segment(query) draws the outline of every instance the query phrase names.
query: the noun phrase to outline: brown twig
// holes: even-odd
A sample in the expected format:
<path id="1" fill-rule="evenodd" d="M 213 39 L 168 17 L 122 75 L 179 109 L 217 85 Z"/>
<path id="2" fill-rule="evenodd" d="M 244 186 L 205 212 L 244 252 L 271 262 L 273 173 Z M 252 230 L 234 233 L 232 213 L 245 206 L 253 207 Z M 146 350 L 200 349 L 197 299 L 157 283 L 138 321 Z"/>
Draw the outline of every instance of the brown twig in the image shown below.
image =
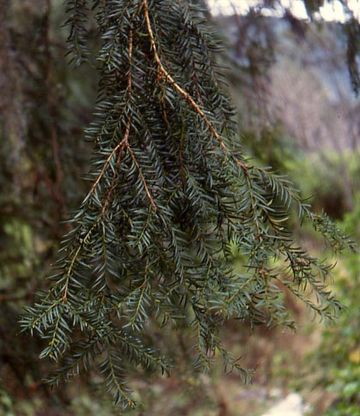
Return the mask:
<path id="1" fill-rule="evenodd" d="M 129 139 L 131 127 L 131 118 L 129 115 L 124 135 L 122 139 L 113 149 L 105 161 L 103 166 L 100 172 L 87 195 L 84 200 L 85 202 L 91 196 L 100 182 L 104 175 L 112 158 L 118 153 L 117 162 L 119 166 L 121 153 L 124 149 L 128 150 L 138 169 L 140 177 L 144 185 L 146 193 L 150 201 L 152 207 L 156 210 L 156 205 L 152 197 L 140 167 L 132 150 L 129 144 Z M 80 244 L 75 251 L 66 273 L 66 278 L 63 289 L 62 301 L 65 302 L 67 301 L 70 277 L 77 259 L 82 249 L 90 237 L 93 230 L 97 225 L 99 220 L 97 220 L 90 229 Z M 133 34 L 131 30 L 129 37 L 129 61 L 128 84 L 128 94 L 130 94 L 132 89 L 132 79 L 131 64 L 133 49 Z M 105 201 L 101 210 L 100 219 L 104 215 L 108 206 L 113 191 L 115 188 L 113 183 L 105 197 Z"/>
<path id="2" fill-rule="evenodd" d="M 129 118 L 125 134 L 123 143 L 123 147 L 118 148 L 119 156 L 117 163 L 118 165 L 120 161 L 120 152 L 125 148 L 127 149 L 139 172 L 140 178 L 144 185 L 145 191 L 152 207 L 155 211 L 157 208 L 154 199 L 151 194 L 148 186 L 140 166 L 132 149 L 131 148 L 128 140 L 131 126 L 131 118 Z M 133 52 L 133 33 L 134 32 L 130 31 L 129 38 L 129 46 L 128 50 L 129 58 L 129 67 L 128 80 L 127 91 L 130 96 L 132 89 L 132 75 L 131 68 Z M 111 186 L 106 199 L 107 203 L 109 201 L 113 190 L 115 186 Z M 106 209 L 107 204 L 103 206 L 102 215 L 103 215 Z"/>
<path id="3" fill-rule="evenodd" d="M 120 167 L 121 157 L 122 151 L 129 146 L 128 141 L 130 133 L 131 125 L 131 118 L 129 117 L 126 128 L 123 138 L 120 143 L 116 146 L 110 156 L 109 155 L 110 159 L 109 162 L 106 164 L 105 169 L 102 175 L 104 174 L 108 164 L 110 161 L 113 156 L 117 153 L 118 153 L 116 165 L 118 169 L 119 165 Z M 111 197 L 112 193 L 114 189 L 115 188 L 113 183 L 112 183 L 105 199 L 105 203 L 103 205 L 101 213 L 101 216 L 103 216 L 105 212 Z"/>
<path id="4" fill-rule="evenodd" d="M 129 135 L 130 129 L 127 128 L 124 136 L 122 140 L 114 147 L 112 151 L 107 158 L 100 172 L 92 186 L 90 190 L 86 196 L 84 200 L 85 201 L 93 194 L 96 188 L 104 175 L 111 160 L 118 151 L 122 151 L 120 150 L 127 144 Z M 129 123 L 129 121 L 127 126 L 128 126 L 132 123 Z"/>
<path id="5" fill-rule="evenodd" d="M 112 151 L 106 160 L 98 176 L 92 186 L 89 192 L 84 200 L 87 200 L 93 193 L 104 175 L 109 164 L 111 160 L 117 152 L 120 156 L 120 153 L 124 148 L 128 146 L 128 141 L 130 133 L 131 125 L 131 120 L 130 116 L 129 116 L 125 132 L 123 138 Z M 128 55 L 129 53 L 129 64 L 128 79 L 127 92 L 130 96 L 132 89 L 132 73 L 131 69 L 133 49 L 133 33 L 134 32 L 130 31 L 129 36 Z"/>
<path id="6" fill-rule="evenodd" d="M 144 176 L 142 172 L 141 168 L 138 162 L 134 153 L 134 152 L 128 144 L 127 148 L 133 161 L 137 168 L 139 173 L 139 176 L 144 186 L 145 191 L 152 207 L 154 210 L 155 212 L 157 208 L 157 207 L 153 197 L 152 196 Z"/>
<path id="7" fill-rule="evenodd" d="M 189 93 L 180 86 L 166 69 L 163 64 L 160 58 L 156 45 L 154 33 L 152 29 L 149 13 L 148 0 L 143 0 L 143 7 L 146 25 L 149 37 L 155 60 L 158 66 L 159 75 L 165 78 L 170 85 L 176 90 L 193 109 L 200 117 L 203 120 L 212 136 L 218 141 L 220 146 L 223 150 L 226 155 L 231 154 L 228 148 L 212 123 L 208 118 L 205 113 Z M 240 160 L 235 158 L 236 162 L 247 176 L 248 169 L 247 165 Z"/>

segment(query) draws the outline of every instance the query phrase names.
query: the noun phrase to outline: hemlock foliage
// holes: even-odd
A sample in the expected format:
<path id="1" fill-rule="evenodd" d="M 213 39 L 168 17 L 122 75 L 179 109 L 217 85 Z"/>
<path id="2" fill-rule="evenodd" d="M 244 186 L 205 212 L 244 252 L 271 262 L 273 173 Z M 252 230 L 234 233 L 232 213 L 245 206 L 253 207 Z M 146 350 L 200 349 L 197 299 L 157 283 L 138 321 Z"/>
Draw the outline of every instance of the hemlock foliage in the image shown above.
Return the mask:
<path id="1" fill-rule="evenodd" d="M 223 91 L 223 82 L 216 60 L 219 45 L 196 1 L 124 0 L 103 1 L 68 0 L 69 43 L 73 62 L 79 63 L 93 58 L 87 39 L 90 22 L 95 21 L 101 44 L 96 56 L 100 80 L 98 99 L 93 122 L 86 131 L 95 148 L 88 194 L 70 220 L 71 230 L 64 238 L 48 291 L 41 294 L 34 306 L 28 308 L 22 320 L 23 328 L 39 334 L 47 343 L 40 357 L 54 359 L 60 365 L 50 381 L 54 383 L 68 379 L 93 366 L 99 370 L 116 403 L 124 407 L 135 406 L 125 377 L 136 367 L 167 372 L 171 369 L 171 357 L 164 357 L 154 338 L 149 335 L 151 324 L 191 327 L 194 341 L 194 366 L 199 369 L 208 369 L 215 354 L 220 352 L 227 368 L 241 368 L 222 346 L 219 330 L 227 319 L 236 318 L 254 324 L 294 324 L 284 306 L 282 292 L 287 289 L 324 318 L 332 317 L 340 306 L 325 285 L 332 266 L 313 258 L 293 240 L 289 218 L 294 212 L 303 220 L 309 220 L 336 250 L 345 248 L 350 243 L 327 218 L 313 214 L 286 178 L 250 164 L 243 155 L 231 105 Z M 233 268 L 234 255 L 239 256 L 241 267 Z"/>

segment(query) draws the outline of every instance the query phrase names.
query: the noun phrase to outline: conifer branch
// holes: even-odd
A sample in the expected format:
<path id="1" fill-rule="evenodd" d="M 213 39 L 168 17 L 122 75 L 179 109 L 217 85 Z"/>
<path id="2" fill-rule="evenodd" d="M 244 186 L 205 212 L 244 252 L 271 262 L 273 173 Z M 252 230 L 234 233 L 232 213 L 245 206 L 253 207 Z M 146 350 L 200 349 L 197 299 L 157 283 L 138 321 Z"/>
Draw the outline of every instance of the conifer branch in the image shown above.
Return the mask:
<path id="1" fill-rule="evenodd" d="M 129 116 L 124 135 L 123 139 L 116 145 L 106 160 L 98 176 L 92 186 L 89 192 L 85 198 L 84 201 L 88 200 L 93 193 L 100 182 L 105 173 L 108 166 L 115 154 L 119 153 L 126 147 L 128 147 L 128 144 L 131 126 L 131 120 L 130 116 Z M 132 88 L 132 74 L 131 67 L 132 63 L 133 45 L 133 34 L 132 29 L 129 34 L 128 54 L 129 58 L 128 83 L 127 81 L 127 92 L 130 97 Z"/>
<path id="2" fill-rule="evenodd" d="M 82 250 L 88 241 L 93 231 L 97 225 L 99 221 L 96 221 L 89 230 L 81 241 L 79 245 L 76 249 L 74 254 L 71 259 L 70 264 L 66 272 L 65 282 L 64 283 L 62 291 L 62 301 L 64 304 L 67 300 L 68 296 L 69 285 L 74 267 L 75 267 L 76 262 Z"/>
<path id="3" fill-rule="evenodd" d="M 145 192 L 154 211 L 156 211 L 157 207 L 155 201 L 150 192 L 149 187 L 146 181 L 141 168 L 133 151 L 129 145 L 127 145 L 127 148 L 134 163 L 137 168 L 139 175 L 140 178 L 143 184 L 145 191 Z"/>
<path id="4" fill-rule="evenodd" d="M 226 145 L 217 130 L 201 108 L 196 102 L 191 95 L 180 86 L 166 69 L 162 62 L 157 49 L 155 38 L 150 19 L 149 13 L 148 0 L 143 0 L 143 6 L 144 14 L 148 33 L 155 60 L 158 66 L 159 75 L 165 78 L 168 82 L 189 104 L 205 123 L 212 136 L 216 139 L 226 155 L 230 157 L 231 153 Z M 236 162 L 246 175 L 248 174 L 248 166 L 240 160 L 235 158 Z"/>
<path id="5" fill-rule="evenodd" d="M 106 172 L 108 166 L 111 161 L 116 154 L 120 152 L 126 147 L 128 146 L 128 141 L 130 132 L 131 124 L 131 119 L 129 119 L 126 128 L 124 136 L 120 142 L 115 146 L 105 161 L 103 166 L 99 174 L 93 184 L 89 192 L 86 196 L 83 202 L 84 203 L 88 200 L 95 191 L 98 185 Z"/>
<path id="6" fill-rule="evenodd" d="M 120 142 L 116 145 L 107 158 L 98 176 L 92 186 L 83 203 L 88 200 L 95 191 L 97 187 L 104 175 L 110 162 L 115 155 L 118 154 L 117 166 L 119 164 L 121 151 L 127 148 L 130 152 L 129 140 L 131 125 L 131 118 L 129 115 L 124 136 Z M 75 263 L 80 253 L 94 229 L 99 221 L 98 219 L 90 229 L 76 250 L 74 255 L 71 260 L 70 265 L 67 271 L 65 283 L 63 289 L 63 293 L 62 297 L 63 303 L 67 301 L 69 283 Z M 131 69 L 133 48 L 133 32 L 130 30 L 128 50 L 129 59 L 128 82 L 127 86 L 129 95 L 131 94 L 132 86 L 132 73 Z M 101 211 L 101 216 L 104 215 L 109 202 L 113 187 L 110 187 L 109 191 Z"/>
<path id="7" fill-rule="evenodd" d="M 146 324 L 149 320 L 165 326 L 178 321 L 196 335 L 197 365 L 208 366 L 215 351 L 221 351 L 226 366 L 233 368 L 235 364 L 224 351 L 219 334 L 225 320 L 233 318 L 260 324 L 289 323 L 280 289 L 274 282 L 280 276 L 272 266 L 275 258 L 282 263 L 284 282 L 294 294 L 322 316 L 329 318 L 338 305 L 326 288 L 326 278 L 330 271 L 329 267 L 313 259 L 295 244 L 288 219 L 294 211 L 329 239 L 332 247 L 342 250 L 348 243 L 328 219 L 316 217 L 287 180 L 264 169 L 253 167 L 236 158 L 238 136 L 231 105 L 219 87 L 213 66 L 215 49 L 205 26 L 197 24 L 200 11 L 191 0 L 176 2 L 172 0 L 152 1 L 148 0 L 120 1 L 93 2 L 102 43 L 98 56 L 100 80 L 98 100 L 94 119 L 86 133 L 97 144 L 91 171 L 95 179 L 80 207 L 71 220 L 72 230 L 64 238 L 49 291 L 27 310 L 22 322 L 23 328 L 39 334 L 47 343 L 40 357 L 52 357 L 63 362 L 55 379 L 68 378 L 91 365 L 99 370 L 116 403 L 124 407 L 134 405 L 126 380 L 132 368 L 166 372 L 170 366 L 158 350 L 163 344 L 148 336 Z M 69 40 L 80 61 L 89 51 L 86 42 L 86 24 L 90 9 L 86 0 L 66 0 L 72 29 Z M 319 303 L 312 303 L 306 291 L 307 284 L 319 299 Z M 240 258 L 239 273 L 233 269 L 236 256 Z M 226 138 L 216 129 L 222 125 Z M 189 310 L 194 318 L 190 325 L 188 318 Z M 174 68 L 171 75 L 167 67 Z"/>

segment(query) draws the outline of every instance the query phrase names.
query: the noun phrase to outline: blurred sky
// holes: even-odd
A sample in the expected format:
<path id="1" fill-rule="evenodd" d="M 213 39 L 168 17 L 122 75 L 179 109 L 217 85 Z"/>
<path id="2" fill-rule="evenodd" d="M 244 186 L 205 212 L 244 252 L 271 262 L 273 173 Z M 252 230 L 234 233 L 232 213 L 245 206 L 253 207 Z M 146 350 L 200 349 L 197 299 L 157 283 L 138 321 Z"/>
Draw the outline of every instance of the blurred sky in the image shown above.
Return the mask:
<path id="1" fill-rule="evenodd" d="M 231 14 L 236 9 L 238 13 L 246 13 L 249 9 L 249 7 L 254 6 L 260 1 L 256 0 L 208 0 L 209 3 L 214 13 Z M 326 1 L 324 6 L 320 10 L 321 17 L 327 20 L 336 20 L 344 22 L 347 19 L 340 1 L 337 0 L 330 3 Z M 280 0 L 283 6 L 291 9 L 292 13 L 299 18 L 307 18 L 307 16 L 303 1 L 299 0 Z M 360 0 L 348 0 L 349 7 L 354 13 L 357 18 L 360 19 Z M 277 15 L 276 10 L 273 14 Z"/>

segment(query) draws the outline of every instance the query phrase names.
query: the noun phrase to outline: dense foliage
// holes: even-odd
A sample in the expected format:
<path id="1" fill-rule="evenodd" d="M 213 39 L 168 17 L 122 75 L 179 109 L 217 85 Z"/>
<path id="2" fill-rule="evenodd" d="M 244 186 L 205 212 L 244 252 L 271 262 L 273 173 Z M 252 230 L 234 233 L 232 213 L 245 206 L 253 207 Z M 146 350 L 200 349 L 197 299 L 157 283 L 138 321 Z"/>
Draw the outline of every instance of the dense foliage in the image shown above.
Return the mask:
<path id="1" fill-rule="evenodd" d="M 59 361 L 59 368 L 51 379 L 53 383 L 69 378 L 93 366 L 98 368 L 116 402 L 126 407 L 134 405 L 125 378 L 136 367 L 167 372 L 171 367 L 171 357 L 163 357 L 159 340 L 154 337 L 152 328 L 166 325 L 191 327 L 194 340 L 194 366 L 207 369 L 216 352 L 220 352 L 228 369 L 240 366 L 222 346 L 218 331 L 226 320 L 234 318 L 253 323 L 294 325 L 284 306 L 283 289 L 290 291 L 323 317 L 331 317 L 340 307 L 325 284 L 332 267 L 311 256 L 293 240 L 288 216 L 294 212 L 321 232 L 334 249 L 342 249 L 349 243 L 327 217 L 313 214 L 286 179 L 247 161 L 240 146 L 232 108 L 222 90 L 222 79 L 215 57 L 219 47 L 200 8 L 192 1 L 144 0 L 93 2 L 68 0 L 69 44 L 74 63 L 94 59 L 88 46 L 89 27 L 93 18 L 101 45 L 95 57 L 99 75 L 99 90 L 94 120 L 86 132 L 95 149 L 90 176 L 90 188 L 80 207 L 68 222 L 72 230 L 64 238 L 51 280 L 53 285 L 28 310 L 22 321 L 23 328 L 40 334 L 47 344 L 41 355 Z M 242 267 L 233 268 L 234 246 Z"/>

